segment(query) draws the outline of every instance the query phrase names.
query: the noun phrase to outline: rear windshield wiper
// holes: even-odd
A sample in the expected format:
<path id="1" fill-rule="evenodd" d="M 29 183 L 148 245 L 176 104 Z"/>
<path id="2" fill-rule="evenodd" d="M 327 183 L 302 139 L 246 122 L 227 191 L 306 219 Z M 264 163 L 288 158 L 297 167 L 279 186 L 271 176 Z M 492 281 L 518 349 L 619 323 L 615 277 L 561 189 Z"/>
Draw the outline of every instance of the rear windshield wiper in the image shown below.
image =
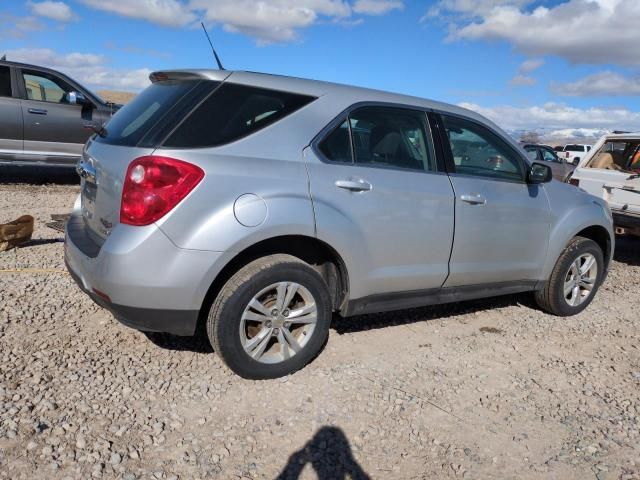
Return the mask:
<path id="1" fill-rule="evenodd" d="M 106 137 L 108 132 L 107 132 L 106 128 L 102 125 L 90 124 L 86 124 L 85 123 L 84 128 L 91 130 L 99 136 L 104 138 L 105 137 Z"/>

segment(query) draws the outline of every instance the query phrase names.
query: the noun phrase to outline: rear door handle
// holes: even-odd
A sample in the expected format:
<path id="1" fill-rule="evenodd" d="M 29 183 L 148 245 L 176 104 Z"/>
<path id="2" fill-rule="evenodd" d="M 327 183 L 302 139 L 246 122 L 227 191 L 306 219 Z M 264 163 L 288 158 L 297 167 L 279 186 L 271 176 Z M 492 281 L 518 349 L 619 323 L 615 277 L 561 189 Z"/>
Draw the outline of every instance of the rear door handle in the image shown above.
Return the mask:
<path id="1" fill-rule="evenodd" d="M 366 181 L 361 179 L 356 180 L 339 180 L 334 183 L 339 188 L 340 188 L 355 192 L 360 192 L 369 191 L 372 189 L 372 185 Z"/>
<path id="2" fill-rule="evenodd" d="M 46 109 L 42 109 L 30 108 L 28 110 L 29 113 L 34 114 L 41 115 L 45 115 L 47 114 L 47 110 Z"/>
<path id="3" fill-rule="evenodd" d="M 473 205 L 485 205 L 486 203 L 486 199 L 483 195 L 479 194 L 464 194 L 460 196 L 460 200 L 466 203 Z"/>

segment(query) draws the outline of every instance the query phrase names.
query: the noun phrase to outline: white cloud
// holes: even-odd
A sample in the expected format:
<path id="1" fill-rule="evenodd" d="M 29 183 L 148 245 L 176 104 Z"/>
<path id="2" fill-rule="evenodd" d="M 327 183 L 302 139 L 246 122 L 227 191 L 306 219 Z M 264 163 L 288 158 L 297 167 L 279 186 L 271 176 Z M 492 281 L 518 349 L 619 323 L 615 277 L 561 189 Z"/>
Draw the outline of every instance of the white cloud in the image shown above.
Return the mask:
<path id="1" fill-rule="evenodd" d="M 534 78 L 530 76 L 519 74 L 518 74 L 509 81 L 510 85 L 515 86 L 531 86 L 536 84 L 537 80 Z"/>
<path id="2" fill-rule="evenodd" d="M 485 107 L 472 103 L 461 103 L 460 106 L 473 110 L 487 117 L 503 128 L 510 130 L 560 129 L 574 129 L 578 128 L 599 129 L 640 130 L 640 112 L 634 112 L 624 108 L 602 108 L 596 107 L 584 108 L 578 108 L 556 103 L 547 103 L 539 106 L 519 107 L 506 105 L 493 107 Z"/>
<path id="3" fill-rule="evenodd" d="M 402 1 L 392 0 L 357 0 L 353 6 L 353 11 L 356 13 L 370 15 L 383 15 L 393 10 L 402 10 L 404 6 Z"/>
<path id="4" fill-rule="evenodd" d="M 558 95 L 569 96 L 625 96 L 640 95 L 640 77 L 626 77 L 620 74 L 610 71 L 603 71 L 569 83 L 559 83 L 553 82 L 551 85 L 552 92 Z"/>
<path id="5" fill-rule="evenodd" d="M 518 72 L 515 77 L 513 77 L 509 83 L 513 86 L 531 86 L 536 84 L 537 80 L 529 74 L 540 68 L 544 63 L 544 59 L 533 58 L 535 59 L 529 59 L 523 62 L 518 68 Z"/>
<path id="6" fill-rule="evenodd" d="M 552 7 L 538 6 L 532 9 L 531 5 L 540 4 L 531 0 L 513 1 L 503 1 L 495 0 L 475 2 L 471 0 L 448 0 L 439 3 L 441 11 L 454 15 L 448 40 L 497 40 L 509 42 L 518 50 L 530 55 L 554 55 L 564 58 L 573 63 L 600 64 L 640 65 L 640 49 L 634 47 L 640 42 L 640 29 L 636 28 L 640 20 L 640 2 L 636 0 L 568 0 Z"/>
<path id="7" fill-rule="evenodd" d="M 396 9 L 401 9 L 404 5 L 401 0 L 356 0 L 353 6 L 346 0 L 236 0 L 232 1 L 218 0 L 79 0 L 88 6 L 127 17 L 144 20 L 164 26 L 181 27 L 197 24 L 198 20 L 202 19 L 209 23 L 221 25 L 227 31 L 240 33 L 252 37 L 260 44 L 292 41 L 298 38 L 298 32 L 324 20 L 346 25 L 358 25 L 362 20 L 358 18 L 353 18 L 353 14 L 366 15 L 382 15 Z"/>
<path id="8" fill-rule="evenodd" d="M 85 4 L 93 8 L 117 14 L 122 16 L 145 20 L 164 26 L 175 27 L 181 27 L 189 24 L 196 20 L 196 16 L 185 4 L 175 0 L 80 0 Z"/>
<path id="9" fill-rule="evenodd" d="M 535 58 L 533 59 L 529 59 L 525 61 L 521 64 L 519 68 L 519 72 L 523 74 L 527 74 L 532 72 L 540 68 L 544 64 L 544 60 L 539 58 Z"/>
<path id="10" fill-rule="evenodd" d="M 42 2 L 29 2 L 28 4 L 33 14 L 55 20 L 61 22 L 69 22 L 77 19 L 77 17 L 68 5 L 64 2 L 47 0 Z"/>
<path id="11" fill-rule="evenodd" d="M 78 53 L 60 54 L 50 49 L 24 49 L 7 50 L 7 59 L 49 67 L 66 74 L 81 83 L 93 87 L 102 87 L 114 89 L 138 90 L 150 84 L 148 77 L 151 72 L 149 68 L 143 68 L 130 70 L 116 69 L 109 66 L 105 57 L 101 55 L 89 53 Z"/>
<path id="12" fill-rule="evenodd" d="M 525 6 L 531 3 L 531 0 L 440 0 L 428 10 L 423 19 L 424 20 L 435 17 L 446 16 L 452 14 L 459 15 L 463 18 L 470 19 L 480 17 L 487 14 L 496 7 L 512 6 L 517 7 Z"/>
<path id="13" fill-rule="evenodd" d="M 45 27 L 36 17 L 28 16 L 18 17 L 6 12 L 0 12 L 0 38 L 23 38 L 30 32 L 41 30 Z"/>

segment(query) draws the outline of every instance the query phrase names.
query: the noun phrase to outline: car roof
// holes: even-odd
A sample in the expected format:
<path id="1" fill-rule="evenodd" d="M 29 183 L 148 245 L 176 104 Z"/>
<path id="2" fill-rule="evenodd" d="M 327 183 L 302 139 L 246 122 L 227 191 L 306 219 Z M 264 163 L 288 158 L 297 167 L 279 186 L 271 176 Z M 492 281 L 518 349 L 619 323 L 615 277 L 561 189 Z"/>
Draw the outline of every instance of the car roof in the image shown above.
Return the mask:
<path id="1" fill-rule="evenodd" d="M 38 65 L 24 63 L 6 60 L 0 60 L 0 65 L 20 68 L 35 69 L 52 73 L 65 75 L 64 76 L 68 76 L 62 72 L 46 67 Z"/>
<path id="2" fill-rule="evenodd" d="M 165 70 L 154 72 L 149 77 L 184 77 L 188 75 L 218 81 L 226 80 L 232 83 L 241 83 L 247 85 L 257 86 L 319 97 L 327 95 L 333 95 L 348 98 L 350 103 L 365 102 L 374 102 L 389 103 L 405 105 L 455 114 L 488 124 L 501 131 L 499 127 L 489 120 L 476 112 L 454 105 L 413 96 L 373 89 L 323 81 L 287 76 L 246 71 L 236 71 L 204 69 L 182 69 L 180 70 Z"/>

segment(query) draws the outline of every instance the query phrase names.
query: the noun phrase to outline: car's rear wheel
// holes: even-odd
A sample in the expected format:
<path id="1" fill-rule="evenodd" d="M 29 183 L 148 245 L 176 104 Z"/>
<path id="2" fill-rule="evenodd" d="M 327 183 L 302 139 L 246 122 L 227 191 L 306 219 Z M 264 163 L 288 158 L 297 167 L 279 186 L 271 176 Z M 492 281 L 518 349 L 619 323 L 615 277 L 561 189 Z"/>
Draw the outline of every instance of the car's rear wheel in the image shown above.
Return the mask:
<path id="1" fill-rule="evenodd" d="M 585 309 L 592 301 L 600 285 L 604 271 L 603 253 L 598 244 L 589 239 L 581 237 L 575 237 L 567 246 L 558 259 L 549 280 L 544 289 L 536 292 L 536 300 L 539 306 L 550 313 L 561 316 L 575 315 Z"/>
<path id="2" fill-rule="evenodd" d="M 277 378 L 291 373 L 303 367 L 318 354 L 327 337 L 331 319 L 331 301 L 326 284 L 316 270 L 298 258 L 288 255 L 278 254 L 255 260 L 241 269 L 229 279 L 219 293 L 210 310 L 207 322 L 207 333 L 214 349 L 230 369 L 244 378 L 257 379 Z"/>

